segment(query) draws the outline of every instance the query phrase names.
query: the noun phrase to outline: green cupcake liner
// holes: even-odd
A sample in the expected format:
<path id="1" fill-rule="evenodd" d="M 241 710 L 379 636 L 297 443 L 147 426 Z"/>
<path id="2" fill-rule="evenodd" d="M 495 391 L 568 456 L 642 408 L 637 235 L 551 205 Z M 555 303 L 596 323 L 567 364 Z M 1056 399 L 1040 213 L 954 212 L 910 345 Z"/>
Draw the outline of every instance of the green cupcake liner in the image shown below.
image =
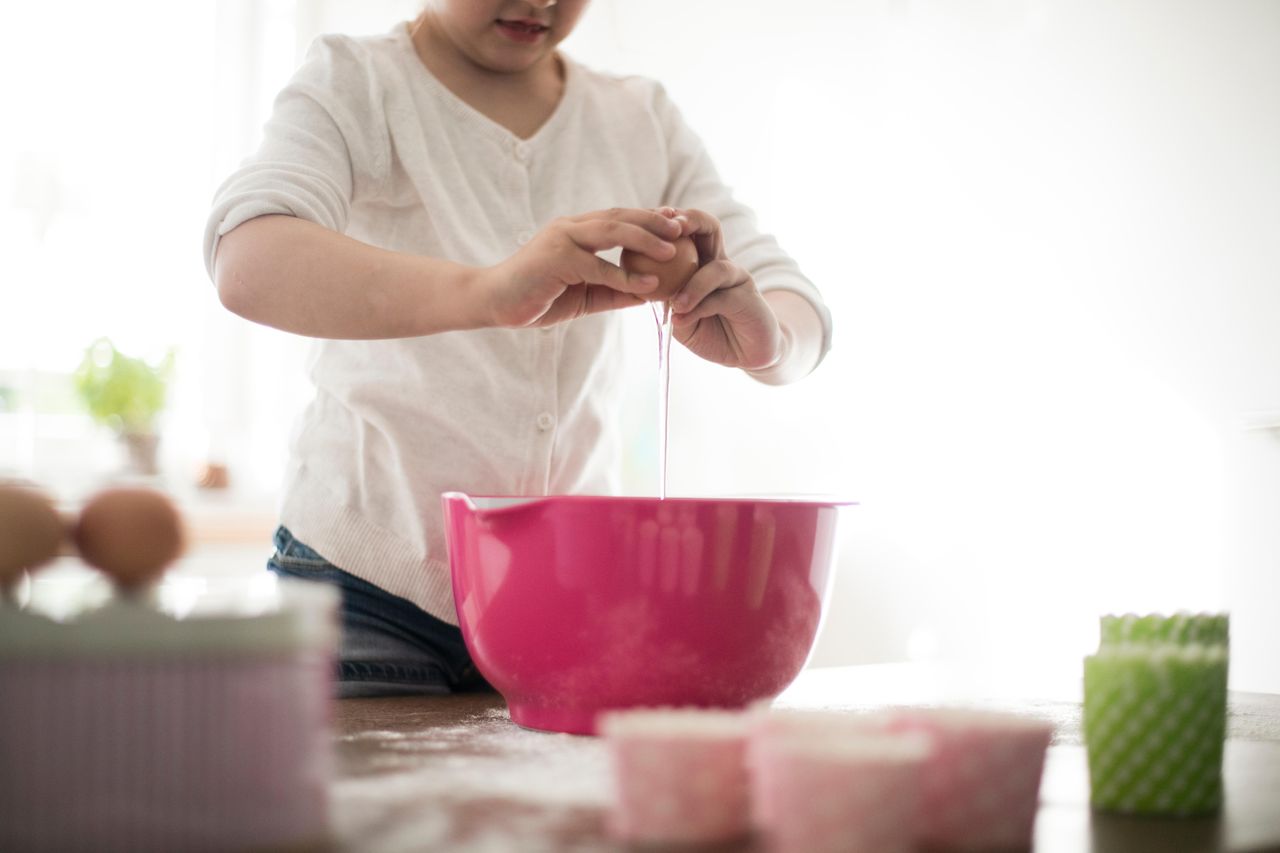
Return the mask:
<path id="1" fill-rule="evenodd" d="M 1101 617 L 1101 645 L 1103 649 L 1114 646 L 1129 644 L 1153 645 L 1158 644 L 1188 645 L 1195 644 L 1229 646 L 1229 615 L 1224 613 L 1194 613 L 1180 612 L 1172 615 L 1148 614 L 1105 615 Z"/>
<path id="2" fill-rule="evenodd" d="M 1084 724 L 1093 807 L 1130 814 L 1184 816 L 1216 812 L 1222 803 L 1222 763 L 1225 735 L 1228 657 L 1225 645 L 1145 646 L 1128 645 L 1106 648 L 1084 660 Z"/>

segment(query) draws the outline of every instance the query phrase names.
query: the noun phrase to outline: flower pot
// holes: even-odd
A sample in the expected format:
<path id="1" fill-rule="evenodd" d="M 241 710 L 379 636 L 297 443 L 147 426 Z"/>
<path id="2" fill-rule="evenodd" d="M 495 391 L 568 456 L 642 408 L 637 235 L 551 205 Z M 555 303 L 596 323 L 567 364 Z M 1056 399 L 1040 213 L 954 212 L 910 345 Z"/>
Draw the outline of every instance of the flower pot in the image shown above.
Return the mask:
<path id="1" fill-rule="evenodd" d="M 160 437 L 155 433 L 125 432 L 120 434 L 120 439 L 126 451 L 126 468 L 131 473 L 146 476 L 154 476 L 159 473 L 158 462 L 158 448 Z"/>

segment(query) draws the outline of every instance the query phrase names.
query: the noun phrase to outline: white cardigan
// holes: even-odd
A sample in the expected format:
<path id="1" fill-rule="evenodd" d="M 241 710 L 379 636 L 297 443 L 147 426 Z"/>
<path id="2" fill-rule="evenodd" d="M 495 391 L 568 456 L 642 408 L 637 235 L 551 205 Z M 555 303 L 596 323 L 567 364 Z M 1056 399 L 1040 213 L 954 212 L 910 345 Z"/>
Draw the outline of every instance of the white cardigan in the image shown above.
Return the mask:
<path id="1" fill-rule="evenodd" d="M 761 290 L 787 289 L 809 298 L 823 320 L 825 353 L 830 341 L 830 316 L 815 288 L 722 183 L 701 144 L 657 82 L 594 72 L 567 59 L 563 99 L 545 125 L 523 140 L 452 95 L 420 62 L 403 23 L 386 35 L 368 37 L 321 36 L 275 104 L 260 147 L 218 190 L 205 234 L 205 261 L 210 273 L 219 238 L 246 220 L 265 214 L 292 214 L 379 247 L 489 266 L 513 254 L 541 226 L 556 217 L 612 207 L 671 206 L 704 209 L 721 219 L 728 256 L 751 272 Z M 620 396 L 617 316 L 603 313 L 542 329 L 492 329 L 379 341 L 316 340 L 309 368 L 316 392 L 294 436 L 280 521 L 332 563 L 456 625 L 439 504 L 442 491 L 460 490 L 475 494 L 611 493 L 620 467 L 620 442 L 614 420 Z"/>

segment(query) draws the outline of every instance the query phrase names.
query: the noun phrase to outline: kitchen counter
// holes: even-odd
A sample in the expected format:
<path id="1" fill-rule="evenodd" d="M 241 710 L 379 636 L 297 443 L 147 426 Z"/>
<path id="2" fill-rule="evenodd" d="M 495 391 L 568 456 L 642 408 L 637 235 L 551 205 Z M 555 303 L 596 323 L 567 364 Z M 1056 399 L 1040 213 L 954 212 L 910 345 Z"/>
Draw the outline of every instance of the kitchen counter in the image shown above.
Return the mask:
<path id="1" fill-rule="evenodd" d="M 622 851 L 628 848 L 609 839 L 603 825 L 610 794 L 609 766 L 599 739 L 524 730 L 511 723 L 500 696 L 485 693 L 454 696 L 348 700 L 337 701 L 334 719 L 336 774 L 332 797 L 335 845 L 338 850 L 387 851 Z M 1181 851 L 1280 851 L 1280 695 L 1232 692 L 1229 703 L 1225 809 L 1218 817 L 1194 819 L 1129 818 L 1090 812 L 1085 754 L 1080 739 L 1079 683 L 1054 682 L 1041 674 L 913 664 L 807 669 L 777 702 L 778 707 L 863 709 L 894 705 L 926 705 L 957 702 L 1025 713 L 1052 720 L 1056 727 L 1042 785 L 1035 846 L 1036 853 L 1177 853 Z M 747 842 L 712 848 L 719 851 L 762 849 Z"/>

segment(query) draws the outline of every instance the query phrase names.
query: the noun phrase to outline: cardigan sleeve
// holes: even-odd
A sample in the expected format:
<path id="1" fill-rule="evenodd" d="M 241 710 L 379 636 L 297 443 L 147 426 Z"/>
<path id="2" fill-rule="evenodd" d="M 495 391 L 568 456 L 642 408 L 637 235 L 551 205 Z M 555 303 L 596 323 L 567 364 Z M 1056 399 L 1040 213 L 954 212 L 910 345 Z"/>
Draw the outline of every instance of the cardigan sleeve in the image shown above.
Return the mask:
<path id="1" fill-rule="evenodd" d="M 735 198 L 730 188 L 725 185 L 699 137 L 684 120 L 679 110 L 660 85 L 654 84 L 653 107 L 667 144 L 669 179 L 664 194 L 664 203 L 673 207 L 701 209 L 717 217 L 721 224 L 727 256 L 748 271 L 762 293 L 779 290 L 791 291 L 805 298 L 812 306 L 817 316 L 822 338 L 816 367 L 830 350 L 832 333 L 832 317 L 816 286 L 805 277 L 794 260 L 786 254 L 773 236 L 760 231 L 753 211 Z"/>
<path id="2" fill-rule="evenodd" d="M 204 234 L 204 261 L 211 277 L 219 238 L 247 220 L 267 214 L 284 214 L 302 218 L 336 231 L 344 231 L 353 200 L 374 189 L 389 169 L 390 141 L 379 82 L 369 58 L 355 40 L 342 36 L 321 36 L 310 46 L 306 59 L 275 100 L 258 148 L 217 190 Z"/>

